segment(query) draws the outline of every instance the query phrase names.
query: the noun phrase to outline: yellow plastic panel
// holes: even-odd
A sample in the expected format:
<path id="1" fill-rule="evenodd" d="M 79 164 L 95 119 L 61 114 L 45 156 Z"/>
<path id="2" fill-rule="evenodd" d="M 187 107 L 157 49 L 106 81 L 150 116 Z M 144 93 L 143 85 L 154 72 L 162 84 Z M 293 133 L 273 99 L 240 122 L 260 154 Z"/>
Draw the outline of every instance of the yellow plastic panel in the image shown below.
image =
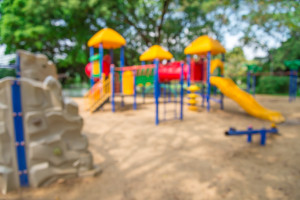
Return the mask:
<path id="1" fill-rule="evenodd" d="M 99 65 L 99 61 L 97 60 L 98 61 L 94 61 L 93 64 L 93 74 L 94 76 L 98 76 L 99 78 L 100 69 Z"/>
<path id="2" fill-rule="evenodd" d="M 165 59 L 169 60 L 174 57 L 173 56 L 171 53 L 160 46 L 158 45 L 154 45 L 151 47 L 142 54 L 139 59 L 141 60 L 139 61 L 153 61 L 155 59 L 163 60 Z"/>
<path id="3" fill-rule="evenodd" d="M 211 61 L 210 72 L 212 75 L 213 73 L 216 68 L 220 68 L 221 74 L 222 76 L 224 73 L 224 63 L 219 59 L 215 59 Z"/>
<path id="4" fill-rule="evenodd" d="M 126 41 L 119 33 L 114 30 L 110 28 L 104 28 L 96 33 L 94 36 L 92 36 L 88 42 L 88 47 L 90 47 L 99 48 L 99 44 L 102 43 L 104 49 L 114 49 L 119 48 L 122 46 L 126 45 Z"/>
<path id="5" fill-rule="evenodd" d="M 226 51 L 224 47 L 219 43 L 219 41 L 213 39 L 206 35 L 202 36 L 201 36 L 196 39 L 191 43 L 184 49 L 184 54 L 192 54 L 190 55 L 196 54 L 201 55 L 205 54 L 210 51 L 212 55 L 216 55 L 221 53 L 225 53 Z"/>
<path id="6" fill-rule="evenodd" d="M 131 71 L 126 71 L 123 73 L 122 86 L 123 90 L 123 94 L 128 95 L 133 95 L 134 93 L 134 79 L 133 72 Z"/>
<path id="7" fill-rule="evenodd" d="M 279 112 L 267 109 L 260 105 L 253 97 L 253 96 L 242 90 L 230 79 L 229 78 L 215 77 L 211 77 L 210 80 L 212 85 L 214 85 L 220 89 L 222 93 L 236 102 L 249 114 L 255 117 L 271 121 L 277 123 L 283 122 L 285 120 L 283 116 Z"/>

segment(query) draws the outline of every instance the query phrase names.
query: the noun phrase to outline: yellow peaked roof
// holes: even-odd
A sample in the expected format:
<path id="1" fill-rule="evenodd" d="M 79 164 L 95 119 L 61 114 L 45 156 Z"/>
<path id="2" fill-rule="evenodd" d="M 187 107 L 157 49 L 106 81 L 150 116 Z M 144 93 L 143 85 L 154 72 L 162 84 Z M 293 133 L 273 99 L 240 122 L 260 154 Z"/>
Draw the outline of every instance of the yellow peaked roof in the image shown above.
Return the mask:
<path id="1" fill-rule="evenodd" d="M 110 28 L 105 28 L 99 31 L 91 37 L 87 44 L 88 44 L 88 47 L 92 47 L 99 48 L 99 44 L 102 43 L 104 49 L 114 49 L 119 48 L 122 46 L 126 45 L 126 41 L 119 33 L 114 30 Z"/>
<path id="2" fill-rule="evenodd" d="M 165 59 L 169 60 L 174 57 L 173 56 L 171 53 L 160 46 L 158 45 L 154 45 L 151 47 L 142 54 L 139 59 L 141 60 L 139 61 L 153 61 L 155 59 L 163 60 Z"/>
<path id="3" fill-rule="evenodd" d="M 226 51 L 224 47 L 219 43 L 219 41 L 213 39 L 206 35 L 202 36 L 201 36 L 196 39 L 185 48 L 184 51 L 185 54 L 205 54 L 210 51 L 212 55 L 215 55 L 221 53 L 225 53 Z"/>

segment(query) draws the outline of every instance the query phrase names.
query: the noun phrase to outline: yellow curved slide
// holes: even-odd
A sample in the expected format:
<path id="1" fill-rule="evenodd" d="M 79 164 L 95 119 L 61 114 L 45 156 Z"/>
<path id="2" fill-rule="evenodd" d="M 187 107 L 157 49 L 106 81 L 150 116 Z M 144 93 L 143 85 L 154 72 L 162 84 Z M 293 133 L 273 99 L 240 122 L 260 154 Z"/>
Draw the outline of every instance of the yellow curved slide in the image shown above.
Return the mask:
<path id="1" fill-rule="evenodd" d="M 251 95 L 244 91 L 239 88 L 232 80 L 228 78 L 216 77 L 210 77 L 211 84 L 219 88 L 222 93 L 236 102 L 249 114 L 255 117 L 256 117 L 267 120 L 277 123 L 283 122 L 285 120 L 283 116 L 279 112 L 267 109 L 260 105 Z"/>

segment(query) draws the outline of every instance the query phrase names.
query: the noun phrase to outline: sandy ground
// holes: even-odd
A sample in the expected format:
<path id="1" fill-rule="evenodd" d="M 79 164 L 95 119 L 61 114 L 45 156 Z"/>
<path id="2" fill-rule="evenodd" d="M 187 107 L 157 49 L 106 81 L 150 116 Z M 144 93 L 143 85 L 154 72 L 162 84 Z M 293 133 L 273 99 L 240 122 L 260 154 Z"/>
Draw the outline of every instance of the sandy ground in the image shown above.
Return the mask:
<path id="1" fill-rule="evenodd" d="M 220 110 L 218 104 L 213 104 L 211 112 L 207 112 L 203 109 L 198 112 L 187 111 L 185 107 L 183 121 L 169 121 L 162 123 L 158 126 L 154 126 L 154 109 L 153 98 L 148 98 L 145 104 L 141 104 L 139 98 L 138 111 L 131 110 L 131 98 L 127 98 L 125 107 L 119 110 L 115 113 L 110 112 L 110 105 L 105 105 L 104 109 L 92 115 L 84 110 L 84 99 L 73 99 L 79 104 L 81 114 L 85 120 L 84 131 L 89 139 L 90 149 L 93 154 L 95 163 L 101 167 L 102 173 L 95 177 L 74 178 L 70 180 L 60 181 L 49 186 L 37 189 L 25 189 L 15 192 L 11 192 L 5 196 L 0 196 L 0 199 L 63 200 L 157 200 L 246 199 L 300 199 L 300 99 L 292 103 L 288 103 L 287 97 L 257 96 L 259 102 L 268 108 L 281 111 L 286 118 L 286 122 L 278 125 L 281 135 L 269 135 L 267 139 L 267 146 L 259 146 L 260 136 L 253 136 L 252 144 L 246 143 L 246 136 L 230 137 L 224 136 L 224 131 L 231 127 L 244 129 L 251 125 L 255 128 L 269 127 L 270 123 L 247 115 L 236 103 L 229 99 L 225 99 L 225 111 Z M 174 117 L 174 112 L 168 112 L 166 118 Z"/>

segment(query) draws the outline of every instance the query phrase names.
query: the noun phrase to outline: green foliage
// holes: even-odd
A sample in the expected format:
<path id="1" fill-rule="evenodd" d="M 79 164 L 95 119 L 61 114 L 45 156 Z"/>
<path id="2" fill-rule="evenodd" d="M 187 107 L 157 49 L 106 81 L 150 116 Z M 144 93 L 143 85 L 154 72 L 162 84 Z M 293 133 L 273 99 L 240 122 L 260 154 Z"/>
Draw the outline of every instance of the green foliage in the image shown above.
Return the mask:
<path id="1" fill-rule="evenodd" d="M 281 43 L 281 46 L 277 48 L 273 49 L 270 50 L 269 53 L 268 59 L 266 63 L 268 67 L 274 70 L 283 70 L 287 69 L 287 66 L 284 65 L 284 61 L 287 60 L 291 60 L 300 59 L 300 48 L 299 50 L 300 42 L 300 33 L 295 33 L 286 41 Z"/>
<path id="2" fill-rule="evenodd" d="M 6 77 L 15 77 L 16 76 L 15 71 L 14 69 L 4 68 L 0 68 L 0 79 Z"/>
<path id="3" fill-rule="evenodd" d="M 17 48 L 45 54 L 56 63 L 60 72 L 68 71 L 73 76 L 77 73 L 84 74 L 83 68 L 88 59 L 88 51 L 86 44 L 89 38 L 103 27 L 112 27 L 123 35 L 127 41 L 125 56 L 126 65 L 139 64 L 138 56 L 151 45 L 156 44 L 160 44 L 168 48 L 175 56 L 178 59 L 184 58 L 182 52 L 187 43 L 202 34 L 209 34 L 221 38 L 222 34 L 218 29 L 228 24 L 228 17 L 225 13 L 225 8 L 230 7 L 229 0 L 213 0 L 209 1 L 203 0 L 198 1 L 186 0 L 173 1 L 169 0 L 158 1 L 156 0 L 125 0 L 115 0 L 117 1 L 105 0 L 100 1 L 94 0 L 38 0 L 1 0 L 0 36 L 1 40 L 0 44 L 7 44 L 6 53 L 15 52 Z M 114 58 L 117 65 L 119 57 L 119 51 L 116 49 Z"/>
<path id="4" fill-rule="evenodd" d="M 257 87 L 256 88 L 256 93 L 269 94 L 288 94 L 289 90 L 289 77 L 287 76 L 264 76 L 259 78 Z"/>

